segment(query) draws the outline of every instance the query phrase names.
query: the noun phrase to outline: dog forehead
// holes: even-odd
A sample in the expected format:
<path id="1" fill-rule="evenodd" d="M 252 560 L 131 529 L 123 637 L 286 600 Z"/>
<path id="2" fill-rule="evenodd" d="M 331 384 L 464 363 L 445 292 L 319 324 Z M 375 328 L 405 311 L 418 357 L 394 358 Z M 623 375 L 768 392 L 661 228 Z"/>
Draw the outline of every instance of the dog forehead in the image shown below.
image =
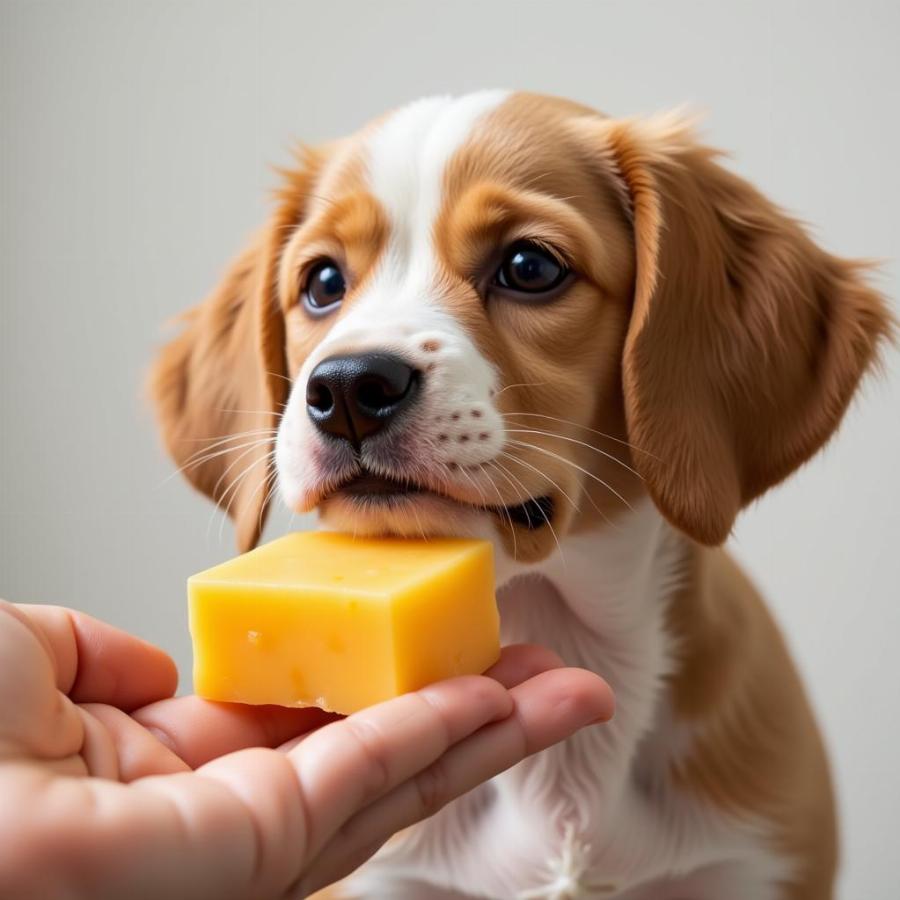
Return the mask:
<path id="1" fill-rule="evenodd" d="M 367 172 L 369 189 L 382 205 L 394 228 L 411 231 L 429 229 L 440 208 L 445 171 L 454 154 L 471 139 L 473 132 L 484 118 L 508 99 L 510 92 L 503 90 L 485 90 L 454 98 L 447 96 L 425 98 L 398 109 L 384 120 L 367 141 Z"/>
<path id="2" fill-rule="evenodd" d="M 329 340 L 363 339 L 373 341 L 401 326 L 430 331 L 458 332 L 460 327 L 443 307 L 440 295 L 440 254 L 434 244 L 434 226 L 443 205 L 446 172 L 460 149 L 470 145 L 480 122 L 505 103 L 510 93 L 502 90 L 486 90 L 455 98 L 447 96 L 425 98 L 404 106 L 363 130 L 351 151 L 338 161 L 350 178 L 359 178 L 358 188 L 375 200 L 388 222 L 387 242 L 358 297 L 329 333 Z"/>
<path id="3" fill-rule="evenodd" d="M 378 205 L 388 224 L 391 253 L 399 252 L 408 260 L 427 246 L 440 216 L 447 215 L 472 183 L 482 181 L 518 189 L 537 189 L 554 196 L 566 197 L 580 193 L 583 166 L 569 125 L 574 117 L 598 114 L 578 104 L 552 96 L 497 89 L 478 91 L 458 97 L 438 96 L 416 100 L 368 123 L 361 130 L 330 145 L 307 207 L 307 221 L 315 221 L 330 211 L 337 200 L 353 195 L 366 195 Z"/>
<path id="4" fill-rule="evenodd" d="M 349 138 L 339 142 L 321 174 L 312 201 L 313 219 L 326 216 L 340 197 L 365 196 L 374 201 L 386 220 L 385 239 L 360 281 L 359 290 L 331 328 L 319 351 L 357 342 L 373 344 L 399 332 L 441 332 L 461 345 L 477 339 L 454 292 L 464 286 L 448 276 L 448 234 L 441 227 L 471 184 L 483 181 L 521 189 L 537 182 L 559 197 L 577 193 L 571 180 L 578 175 L 569 164 L 558 164 L 569 157 L 564 122 L 583 108 L 557 98 L 503 90 L 485 90 L 457 97 L 443 96 L 420 99 L 377 119 Z"/>

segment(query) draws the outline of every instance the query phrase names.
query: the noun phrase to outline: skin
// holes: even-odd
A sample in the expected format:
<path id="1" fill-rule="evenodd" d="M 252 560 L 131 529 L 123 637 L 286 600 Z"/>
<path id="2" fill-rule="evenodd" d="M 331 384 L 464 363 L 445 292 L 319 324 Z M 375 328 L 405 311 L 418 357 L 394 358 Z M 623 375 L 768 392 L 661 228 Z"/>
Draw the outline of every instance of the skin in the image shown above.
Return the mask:
<path id="1" fill-rule="evenodd" d="M 193 696 L 173 698 L 178 677 L 172 660 L 159 649 L 87 615 L 60 607 L 18 606 L 0 600 L 0 811 L 0 894 L 7 896 L 245 898 L 303 897 L 351 872 L 397 831 L 432 814 L 449 801 L 528 756 L 613 715 L 613 697 L 606 683 L 590 672 L 565 667 L 551 651 L 532 646 L 509 647 L 486 676 L 455 678 L 340 719 L 313 709 L 287 709 L 212 703 Z"/>

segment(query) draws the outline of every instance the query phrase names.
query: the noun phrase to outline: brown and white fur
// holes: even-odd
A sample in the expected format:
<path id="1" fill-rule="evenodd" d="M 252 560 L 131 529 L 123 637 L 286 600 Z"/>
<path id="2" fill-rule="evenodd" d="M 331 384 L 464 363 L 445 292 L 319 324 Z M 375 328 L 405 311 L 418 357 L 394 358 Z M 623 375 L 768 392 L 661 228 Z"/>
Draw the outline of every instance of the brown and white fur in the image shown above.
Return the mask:
<path id="1" fill-rule="evenodd" d="M 344 897 L 616 898 L 620 900 L 817 900 L 832 896 L 837 854 L 835 816 L 827 759 L 806 696 L 776 627 L 755 590 L 720 546 L 741 509 L 808 459 L 833 433 L 891 324 L 884 301 L 865 283 L 864 265 L 834 257 L 814 244 L 800 225 L 723 166 L 677 115 L 617 121 L 565 100 L 491 90 L 462 97 L 424 99 L 379 119 L 354 136 L 305 153 L 285 176 L 274 215 L 208 300 L 185 315 L 184 330 L 162 352 L 151 381 L 167 447 L 193 483 L 232 513 L 242 550 L 257 542 L 274 484 L 291 509 L 318 510 L 326 527 L 362 533 L 482 535 L 495 543 L 504 641 L 545 643 L 571 664 L 599 671 L 617 692 L 617 717 L 527 761 L 391 842 L 339 890 Z M 418 403 L 402 422 L 353 448 L 323 438 L 306 415 L 306 379 L 325 356 L 372 349 L 396 353 L 423 374 Z M 576 273 L 559 296 L 544 304 L 522 304 L 492 289 L 490 278 L 502 248 L 523 237 L 553 248 Z M 310 317 L 298 302 L 309 267 L 325 256 L 340 263 L 349 291 L 332 315 Z M 339 490 L 361 467 L 426 488 L 389 504 L 362 504 Z M 503 513 L 533 495 L 553 498 L 549 523 L 526 528 Z"/>

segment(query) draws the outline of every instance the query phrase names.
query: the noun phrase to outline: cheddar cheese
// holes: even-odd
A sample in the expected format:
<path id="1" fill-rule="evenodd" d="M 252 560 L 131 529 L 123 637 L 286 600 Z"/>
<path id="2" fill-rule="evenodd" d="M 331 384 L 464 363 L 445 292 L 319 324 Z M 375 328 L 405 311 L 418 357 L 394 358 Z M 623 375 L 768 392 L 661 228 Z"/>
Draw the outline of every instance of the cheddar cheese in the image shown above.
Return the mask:
<path id="1" fill-rule="evenodd" d="M 499 657 L 499 620 L 494 597 L 492 552 L 489 542 L 463 539 L 410 540 L 357 538 L 328 531 L 290 534 L 188 579 L 189 615 L 194 652 L 194 687 L 198 695 L 215 700 L 290 706 L 314 705 L 333 711 L 348 713 L 450 676 L 481 673 Z"/>

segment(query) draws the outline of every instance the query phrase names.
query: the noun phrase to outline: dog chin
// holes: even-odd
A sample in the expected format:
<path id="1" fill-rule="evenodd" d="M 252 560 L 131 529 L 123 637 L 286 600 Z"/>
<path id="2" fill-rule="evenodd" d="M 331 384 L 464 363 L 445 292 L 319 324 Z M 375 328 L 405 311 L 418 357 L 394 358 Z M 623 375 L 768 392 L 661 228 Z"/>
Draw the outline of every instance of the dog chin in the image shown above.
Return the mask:
<path id="1" fill-rule="evenodd" d="M 420 496 L 384 501 L 373 501 L 367 498 L 330 497 L 318 506 L 319 520 L 330 529 L 363 536 L 432 537 L 460 537 L 473 535 L 479 521 L 489 514 L 481 510 L 470 508 L 437 497 Z"/>

